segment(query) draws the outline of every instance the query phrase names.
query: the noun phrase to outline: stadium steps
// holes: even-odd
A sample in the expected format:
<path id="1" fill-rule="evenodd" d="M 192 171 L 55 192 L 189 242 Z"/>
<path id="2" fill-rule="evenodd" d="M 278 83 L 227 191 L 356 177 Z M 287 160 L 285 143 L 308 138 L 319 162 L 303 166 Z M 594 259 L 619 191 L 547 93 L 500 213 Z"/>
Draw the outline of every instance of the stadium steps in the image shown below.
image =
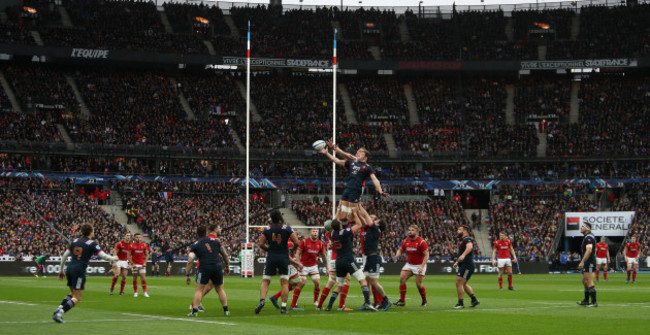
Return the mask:
<path id="1" fill-rule="evenodd" d="M 420 121 L 418 113 L 417 106 L 413 92 L 412 84 L 404 84 L 404 92 L 407 102 L 409 113 L 409 124 L 412 126 L 420 124 Z"/>
<path id="2" fill-rule="evenodd" d="M 480 256 L 487 257 L 491 255 L 492 251 L 492 247 L 489 238 L 490 234 L 486 226 L 482 225 L 481 229 L 472 229 L 473 234 L 480 251 Z M 468 222 L 472 222 L 470 217 L 475 213 L 483 220 L 487 215 L 488 211 L 481 209 L 465 209 L 464 211 Z"/>
<path id="3" fill-rule="evenodd" d="M 42 40 L 39 32 L 35 30 L 31 31 L 30 30 L 31 35 L 35 42 L 37 46 L 43 46 L 44 44 Z"/>
<path id="4" fill-rule="evenodd" d="M 216 55 L 213 44 L 208 40 L 204 40 L 203 42 L 207 49 L 208 49 L 208 53 L 211 55 Z"/>
<path id="5" fill-rule="evenodd" d="M 389 153 L 389 157 L 392 158 L 396 158 L 398 157 L 396 147 L 395 141 L 393 135 L 390 133 L 384 133 L 383 135 L 387 145 Z"/>
<path id="6" fill-rule="evenodd" d="M 578 37 L 580 33 L 580 15 L 578 14 L 572 18 L 571 27 L 571 40 L 577 40 Z"/>
<path id="7" fill-rule="evenodd" d="M 128 218 L 124 210 L 119 206 L 115 205 L 115 220 L 123 226 L 133 235 L 137 233 L 141 233 L 145 242 L 150 243 L 151 241 L 150 237 L 144 237 L 143 231 L 139 228 L 137 224 L 133 223 L 134 224 L 128 224 Z M 99 207 L 103 209 L 107 213 L 112 214 L 113 205 L 100 205 Z M 119 192 L 111 192 L 112 196 Z"/>
<path id="8" fill-rule="evenodd" d="M 368 49 L 374 60 L 379 61 L 381 60 L 381 55 L 380 50 L 378 46 L 370 46 Z"/>
<path id="9" fill-rule="evenodd" d="M 234 130 L 230 132 L 232 138 L 236 144 L 238 150 L 240 154 L 244 155 L 246 154 L 246 150 L 241 140 L 236 131 L 235 132 Z"/>
<path id="10" fill-rule="evenodd" d="M 406 20 L 401 20 L 401 21 L 398 26 L 400 35 L 400 39 L 402 42 L 406 42 L 410 41 L 410 36 L 407 24 L 406 25 Z"/>
<path id="11" fill-rule="evenodd" d="M 239 39 L 240 36 L 239 31 L 236 26 L 231 16 L 232 15 L 224 15 L 224 20 L 230 29 L 230 37 L 234 38 L 235 39 Z"/>
<path id="12" fill-rule="evenodd" d="M 546 60 L 547 50 L 547 46 L 545 45 L 540 45 L 537 47 L 538 59 L 538 60 L 542 61 Z"/>
<path id="13" fill-rule="evenodd" d="M 354 110 L 352 106 L 351 100 L 345 84 L 339 82 L 338 87 L 338 91 L 344 106 L 346 121 L 351 124 L 358 124 Z"/>
<path id="14" fill-rule="evenodd" d="M 510 84 L 506 86 L 506 90 L 507 94 L 506 101 L 506 108 L 505 112 L 506 122 L 507 125 L 514 125 L 515 123 L 514 110 L 514 102 L 515 92 L 516 90 L 514 85 Z"/>
<path id="15" fill-rule="evenodd" d="M 250 101 L 251 121 L 254 122 L 262 122 L 263 120 L 260 115 L 259 116 L 258 110 L 254 104 L 253 101 Z M 246 87 L 242 81 L 238 80 L 236 80 L 237 87 L 238 87 L 241 95 L 244 100 L 245 102 L 246 100 Z M 243 121 L 245 122 L 246 118 L 246 114 L 242 114 L 244 115 L 241 115 Z M 245 110 L 244 113 L 246 112 Z"/>
<path id="16" fill-rule="evenodd" d="M 305 223 L 301 221 L 295 213 L 291 209 L 287 208 L 282 208 L 278 210 L 281 212 L 281 213 L 285 222 L 289 225 L 293 227 L 305 226 Z M 304 232 L 301 231 L 302 235 L 305 236 Z"/>
<path id="17" fill-rule="evenodd" d="M 546 157 L 547 139 L 546 133 L 544 132 L 539 132 L 538 130 L 537 135 L 539 142 L 536 149 L 537 155 L 538 158 L 542 158 Z"/>
<path id="18" fill-rule="evenodd" d="M 81 114 L 85 117 L 87 118 L 91 115 L 89 109 L 86 104 L 81 93 L 80 92 L 76 83 L 72 76 L 68 74 L 65 75 L 66 81 L 69 84 L 73 91 L 77 101 L 80 107 Z"/>
<path id="19" fill-rule="evenodd" d="M 61 17 L 61 20 L 64 27 L 74 27 L 74 26 L 71 21 L 70 17 L 64 5 L 58 5 L 58 10 Z"/>
<path id="20" fill-rule="evenodd" d="M 186 114 L 186 119 L 189 120 L 196 120 L 196 117 L 191 108 L 184 95 L 183 91 L 179 88 L 177 80 L 174 78 L 169 78 L 171 83 L 173 84 L 176 89 L 177 95 L 180 103 L 183 109 Z"/>
<path id="21" fill-rule="evenodd" d="M 508 41 L 510 42 L 514 41 L 514 31 L 513 26 L 514 20 L 511 16 L 507 21 L 505 27 L 505 34 L 507 38 Z"/>
<path id="22" fill-rule="evenodd" d="M 163 6 L 157 6 L 157 10 L 159 13 L 161 22 L 163 25 L 165 29 L 166 33 L 174 33 L 174 31 L 165 12 L 165 10 Z"/>
<path id="23" fill-rule="evenodd" d="M 64 141 L 67 145 L 67 149 L 70 150 L 74 150 L 74 144 L 66 129 L 63 124 L 57 123 L 56 126 L 64 140 Z"/>
<path id="24" fill-rule="evenodd" d="M 579 96 L 580 82 L 572 82 L 570 100 L 570 104 L 569 123 L 574 124 L 578 123 L 579 119 Z"/>
<path id="25" fill-rule="evenodd" d="M 13 110 L 20 113 L 23 113 L 22 109 L 15 96 L 15 95 L 12 90 L 2 71 L 0 69 L 0 83 L 6 94 L 11 104 Z"/>

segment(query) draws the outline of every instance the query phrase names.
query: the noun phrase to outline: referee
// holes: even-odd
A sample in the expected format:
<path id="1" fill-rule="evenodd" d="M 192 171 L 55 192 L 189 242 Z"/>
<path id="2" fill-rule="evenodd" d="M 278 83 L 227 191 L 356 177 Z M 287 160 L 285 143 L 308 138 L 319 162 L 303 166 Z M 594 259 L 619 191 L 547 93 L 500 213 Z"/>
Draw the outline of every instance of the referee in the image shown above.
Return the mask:
<path id="1" fill-rule="evenodd" d="M 583 257 L 578 266 L 578 270 L 582 270 L 582 282 L 584 286 L 584 300 L 576 302 L 579 305 L 589 307 L 598 307 L 596 295 L 596 289 L 594 283 L 594 274 L 596 267 L 596 262 L 594 249 L 596 244 L 596 239 L 591 230 L 591 224 L 583 222 L 580 229 L 584 237 L 582 243 L 581 249 Z M 588 301 L 591 297 L 591 303 Z"/>

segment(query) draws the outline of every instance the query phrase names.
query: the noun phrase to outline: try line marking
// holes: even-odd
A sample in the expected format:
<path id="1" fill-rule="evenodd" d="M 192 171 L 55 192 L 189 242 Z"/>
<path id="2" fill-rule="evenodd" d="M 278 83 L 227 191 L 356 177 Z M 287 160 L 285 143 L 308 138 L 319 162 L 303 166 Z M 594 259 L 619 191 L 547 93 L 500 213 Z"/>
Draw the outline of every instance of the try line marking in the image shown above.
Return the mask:
<path id="1" fill-rule="evenodd" d="M 21 305 L 32 306 L 36 306 L 36 304 L 26 303 L 22 302 L 10 301 L 0 300 L 0 304 L 12 304 Z"/>
<path id="2" fill-rule="evenodd" d="M 161 320 L 179 321 L 199 323 L 214 324 L 233 326 L 235 326 L 238 324 L 227 322 L 214 321 L 195 319 L 197 318 L 181 318 L 167 317 L 152 315 L 137 314 L 127 313 L 122 313 L 122 315 L 129 316 L 147 318 Z"/>
<path id="3" fill-rule="evenodd" d="M 66 320 L 66 324 L 69 323 L 86 323 L 109 322 L 141 322 L 141 319 L 94 319 L 90 320 L 74 320 L 70 321 Z M 36 324 L 55 323 L 51 320 L 40 320 L 38 321 L 0 321 L 0 324 Z"/>

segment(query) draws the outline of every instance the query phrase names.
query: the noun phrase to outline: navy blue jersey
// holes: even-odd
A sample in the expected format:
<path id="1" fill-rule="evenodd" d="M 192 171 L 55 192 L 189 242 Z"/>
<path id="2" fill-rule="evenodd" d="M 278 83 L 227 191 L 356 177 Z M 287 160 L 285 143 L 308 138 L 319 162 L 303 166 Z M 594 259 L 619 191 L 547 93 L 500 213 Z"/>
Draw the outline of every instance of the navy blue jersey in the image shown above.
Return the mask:
<path id="1" fill-rule="evenodd" d="M 461 256 L 465 251 L 468 243 L 472 243 L 474 246 L 474 242 L 473 239 L 469 236 L 467 236 L 463 238 L 458 247 L 458 253 L 457 258 Z M 465 257 L 463 261 L 458 263 L 460 265 L 469 265 L 473 264 L 473 252 L 469 252 Z"/>
<path id="2" fill-rule="evenodd" d="M 262 234 L 266 237 L 267 242 L 269 246 L 268 253 L 277 254 L 286 254 L 288 257 L 288 242 L 293 231 L 291 227 L 285 224 L 273 223 L 265 228 Z"/>
<path id="3" fill-rule="evenodd" d="M 208 237 L 203 237 L 197 241 L 192 244 L 190 251 L 195 253 L 199 261 L 199 268 L 207 267 L 211 267 L 222 264 L 219 255 L 221 248 L 221 244 L 219 240 Z"/>
<path id="4" fill-rule="evenodd" d="M 345 166 L 348 170 L 350 174 L 348 181 L 346 185 L 346 188 L 356 189 L 361 190 L 362 187 L 365 180 L 369 178 L 371 174 L 375 174 L 374 170 L 369 164 L 355 160 L 345 160 Z"/>
<path id="5" fill-rule="evenodd" d="M 596 239 L 594 235 L 590 232 L 590 233 L 584 236 L 581 247 L 583 257 L 585 255 L 586 251 L 586 246 L 590 244 L 592 245 L 592 250 L 591 254 L 589 258 L 584 261 L 589 262 L 596 262 L 595 256 L 596 252 Z"/>
<path id="6" fill-rule="evenodd" d="M 337 253 L 337 259 L 347 257 L 354 258 L 353 247 L 354 244 L 353 239 L 353 233 L 350 227 L 342 230 L 332 232 L 332 239 L 334 247 Z"/>
<path id="7" fill-rule="evenodd" d="M 159 261 L 159 256 L 158 252 L 154 251 L 151 254 L 151 259 L 152 263 L 158 263 Z"/>
<path id="8" fill-rule="evenodd" d="M 74 240 L 67 249 L 71 252 L 71 261 L 70 266 L 75 265 L 80 265 L 84 267 L 87 267 L 89 261 L 92 256 L 102 251 L 100 246 L 94 241 L 85 237 L 81 237 Z"/>
<path id="9" fill-rule="evenodd" d="M 362 238 L 363 244 L 363 252 L 366 256 L 372 253 L 378 253 L 378 249 L 379 239 L 381 234 L 381 230 L 377 224 L 371 224 L 373 225 L 368 225 L 364 227 L 362 234 L 363 240 Z"/>

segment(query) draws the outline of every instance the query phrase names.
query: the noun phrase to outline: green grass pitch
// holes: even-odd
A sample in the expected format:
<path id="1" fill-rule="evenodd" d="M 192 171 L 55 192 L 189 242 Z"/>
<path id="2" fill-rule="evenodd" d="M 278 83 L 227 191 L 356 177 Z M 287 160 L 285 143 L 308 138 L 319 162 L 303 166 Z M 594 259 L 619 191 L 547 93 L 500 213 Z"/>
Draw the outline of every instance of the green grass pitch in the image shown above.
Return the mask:
<path id="1" fill-rule="evenodd" d="M 394 307 L 386 312 L 333 312 L 315 311 L 312 302 L 313 285 L 308 282 L 298 303 L 305 311 L 290 311 L 290 315 L 282 315 L 269 302 L 259 315 L 254 315 L 253 310 L 259 299 L 260 278 L 246 279 L 231 276 L 226 278 L 226 287 L 232 316 L 224 317 L 216 294 L 212 291 L 203 302 L 207 311 L 194 318 L 186 318 L 193 291 L 193 285 L 185 286 L 184 277 L 166 278 L 148 278 L 148 288 L 151 298 L 133 298 L 131 280 L 127 281 L 126 296 L 109 295 L 110 277 L 89 277 L 82 302 L 64 316 L 65 324 L 54 323 L 51 319 L 52 312 L 68 291 L 64 283 L 55 278 L 5 277 L 0 280 L 0 334 L 174 334 L 192 332 L 219 332 L 225 334 L 328 334 L 344 332 L 350 334 L 544 334 L 609 334 L 646 329 L 650 315 L 650 285 L 645 274 L 639 275 L 637 284 L 624 284 L 625 274 L 609 275 L 609 282 L 596 283 L 600 308 L 584 308 L 575 304 L 584 297 L 580 275 L 514 275 L 515 291 L 498 291 L 497 275 L 475 275 L 470 281 L 482 305 L 458 311 L 450 308 L 457 302 L 453 276 L 427 276 L 425 280 L 429 305 L 423 309 L 413 279 L 409 280 L 406 307 Z M 383 276 L 381 280 L 392 301 L 399 299 L 397 276 Z M 359 285 L 352 284 L 347 302 L 347 307 L 358 308 L 363 303 Z M 279 280 L 273 280 L 270 293 L 274 293 L 279 287 Z"/>

